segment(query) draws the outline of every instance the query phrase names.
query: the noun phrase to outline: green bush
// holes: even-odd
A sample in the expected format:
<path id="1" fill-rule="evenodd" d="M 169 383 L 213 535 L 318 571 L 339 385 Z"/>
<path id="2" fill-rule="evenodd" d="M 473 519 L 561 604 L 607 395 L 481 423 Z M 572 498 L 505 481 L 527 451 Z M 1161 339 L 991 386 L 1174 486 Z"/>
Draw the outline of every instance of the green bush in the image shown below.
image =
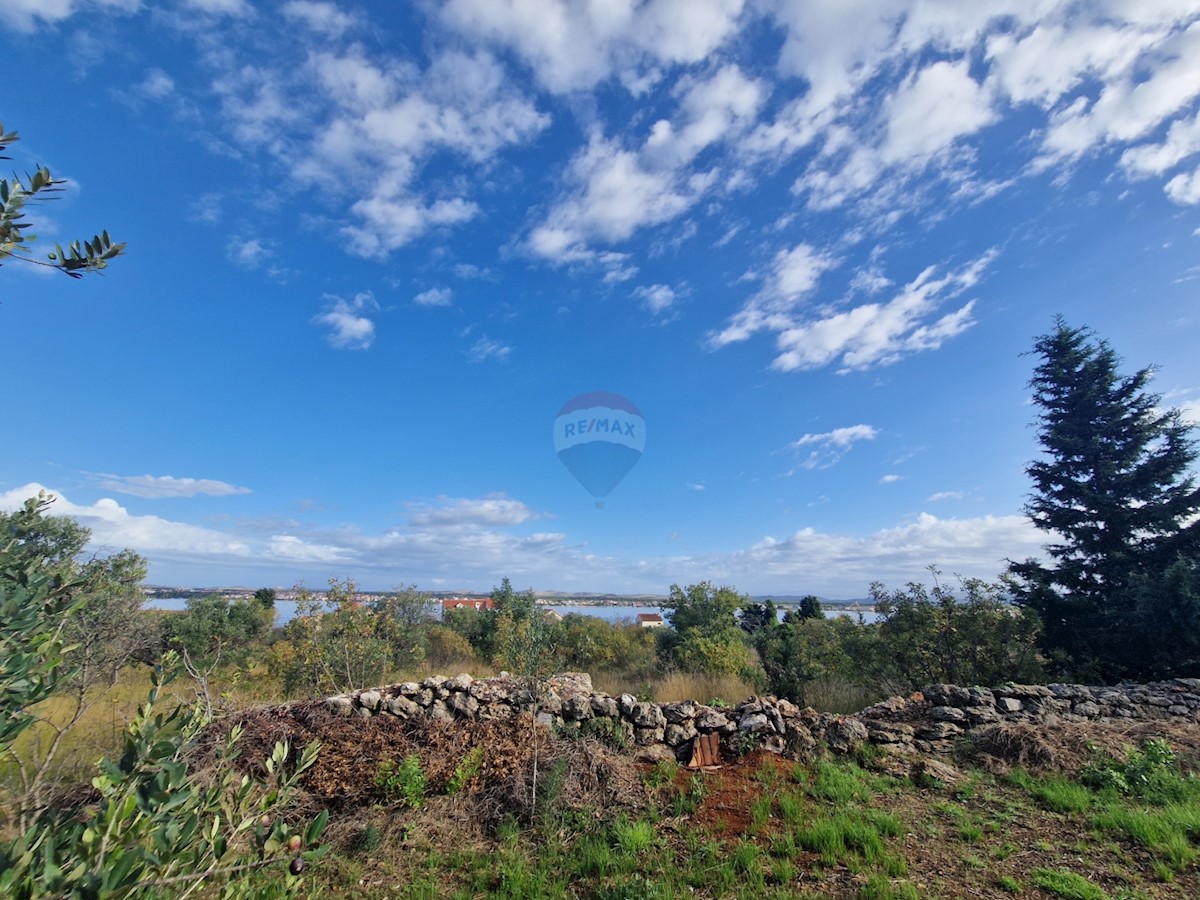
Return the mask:
<path id="1" fill-rule="evenodd" d="M 419 807 L 423 804 L 427 786 L 426 777 L 421 767 L 419 757 L 415 754 L 408 754 L 398 766 L 388 759 L 380 763 L 375 782 L 389 798 L 400 799 L 413 808 Z"/>

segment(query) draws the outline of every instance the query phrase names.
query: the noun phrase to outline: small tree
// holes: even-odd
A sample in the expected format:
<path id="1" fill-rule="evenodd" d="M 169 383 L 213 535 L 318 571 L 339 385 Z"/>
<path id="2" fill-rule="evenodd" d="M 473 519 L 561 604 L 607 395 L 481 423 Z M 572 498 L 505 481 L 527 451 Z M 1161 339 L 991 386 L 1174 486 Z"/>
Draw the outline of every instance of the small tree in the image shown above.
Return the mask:
<path id="1" fill-rule="evenodd" d="M 74 278 L 79 278 L 86 272 L 95 272 L 106 268 L 109 261 L 122 253 L 126 244 L 113 242 L 105 230 L 84 242 L 74 241 L 64 248 L 57 243 L 45 262 L 29 256 L 31 244 L 38 238 L 28 231 L 31 225 L 26 216 L 26 206 L 31 202 L 48 199 L 50 195 L 60 190 L 65 181 L 54 179 L 47 168 L 40 167 L 24 179 L 14 174 L 10 179 L 0 179 L 0 266 L 9 259 L 17 259 L 28 263 L 57 269 Z M 0 154 L 10 145 L 20 139 L 16 131 L 8 132 L 0 122 Z M 0 155 L 0 159 L 11 158 Z"/>
<path id="2" fill-rule="evenodd" d="M 1046 547 L 1054 566 L 1032 559 L 1009 566 L 1022 585 L 1018 600 L 1039 613 L 1045 624 L 1043 644 L 1059 669 L 1079 677 L 1107 680 L 1122 677 L 1136 668 L 1137 620 L 1134 587 L 1158 581 L 1178 558 L 1200 559 L 1200 493 L 1190 472 L 1197 456 L 1195 443 L 1178 410 L 1162 409 L 1159 396 L 1146 390 L 1153 371 L 1147 367 L 1125 377 L 1119 373 L 1120 359 L 1109 345 L 1085 329 L 1069 328 L 1060 316 L 1053 331 L 1038 338 L 1033 351 L 1041 360 L 1030 383 L 1039 412 L 1039 439 L 1048 458 L 1032 461 L 1026 469 L 1035 488 L 1024 509 L 1036 525 L 1054 538 Z"/>
<path id="3" fill-rule="evenodd" d="M 737 620 L 737 611 L 750 604 L 750 598 L 727 586 L 716 587 L 709 581 L 682 587 L 672 585 L 667 599 L 659 603 L 671 628 L 660 635 L 660 647 L 666 659 L 688 672 L 736 675 L 746 671 L 750 664 L 749 648 Z"/>
<path id="4" fill-rule="evenodd" d="M 914 690 L 935 682 L 988 686 L 1010 681 L 1039 681 L 1043 675 L 1035 647 L 1041 625 L 1035 612 L 1011 604 L 1006 584 L 991 584 L 978 579 L 963 579 L 957 592 L 936 581 L 932 590 L 919 583 L 909 583 L 906 588 L 889 591 L 878 581 L 871 586 L 871 599 L 881 619 L 875 627 L 876 639 L 869 658 L 856 658 L 855 662 L 894 691 Z"/>

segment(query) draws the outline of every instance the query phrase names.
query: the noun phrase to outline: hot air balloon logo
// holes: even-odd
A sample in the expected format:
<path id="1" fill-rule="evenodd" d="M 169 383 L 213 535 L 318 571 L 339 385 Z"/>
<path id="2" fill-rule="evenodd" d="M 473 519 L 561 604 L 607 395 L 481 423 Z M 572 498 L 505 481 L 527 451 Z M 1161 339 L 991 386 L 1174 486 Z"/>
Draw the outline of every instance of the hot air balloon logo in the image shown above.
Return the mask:
<path id="1" fill-rule="evenodd" d="M 596 500 L 597 509 L 603 506 L 603 500 L 630 471 L 640 458 L 645 447 L 645 422 L 639 410 L 631 401 L 617 394 L 599 391 L 580 395 L 567 402 L 560 410 L 554 424 L 555 449 L 560 459 L 571 473 Z"/>

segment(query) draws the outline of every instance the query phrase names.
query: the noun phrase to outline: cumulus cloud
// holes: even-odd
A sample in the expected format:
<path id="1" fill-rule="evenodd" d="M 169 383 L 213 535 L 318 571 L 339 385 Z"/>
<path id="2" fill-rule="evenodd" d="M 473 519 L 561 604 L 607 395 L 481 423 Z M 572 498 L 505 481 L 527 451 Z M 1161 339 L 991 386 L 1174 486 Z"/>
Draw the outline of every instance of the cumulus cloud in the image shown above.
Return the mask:
<path id="1" fill-rule="evenodd" d="M 252 493 L 250 488 L 236 486 L 222 481 L 187 477 L 141 475 L 137 476 L 124 476 L 102 473 L 97 473 L 95 477 L 99 486 L 105 489 L 151 499 L 179 497 L 189 497 L 201 495 L 217 497 Z"/>
<path id="2" fill-rule="evenodd" d="M 115 12 L 131 13 L 140 6 L 140 0 L 6 0 L 0 7 L 0 24 L 17 31 L 26 33 L 31 32 L 42 26 L 52 26 L 75 15 L 91 1 L 101 7 L 106 13 Z"/>
<path id="3" fill-rule="evenodd" d="M 942 491 L 933 493 L 927 498 L 927 502 L 940 502 L 950 500 L 963 500 L 966 496 L 965 492 L 959 491 Z"/>
<path id="4" fill-rule="evenodd" d="M 494 494 L 479 498 L 458 498 L 438 497 L 435 505 L 422 505 L 413 507 L 409 517 L 409 524 L 415 527 L 511 526 L 520 524 L 534 518 L 534 513 L 522 502 L 502 494 Z"/>
<path id="5" fill-rule="evenodd" d="M 317 0 L 289 0 L 280 9 L 287 18 L 301 23 L 314 32 L 331 38 L 340 36 L 354 25 L 354 18 L 331 3 Z"/>
<path id="6" fill-rule="evenodd" d="M 369 314 L 378 310 L 378 305 L 372 293 L 368 291 L 359 293 L 349 300 L 333 295 L 323 295 L 326 306 L 324 311 L 313 317 L 312 323 L 329 328 L 326 338 L 329 344 L 336 349 L 365 350 L 370 348 L 375 338 L 375 325 Z"/>
<path id="7" fill-rule="evenodd" d="M 644 3 L 577 3 L 566 0 L 449 0 L 439 8 L 444 23 L 466 37 L 492 42 L 515 53 L 550 91 L 569 92 L 588 88 L 629 69 L 644 73 L 658 65 L 692 64 L 704 60 L 735 31 L 744 0 L 650 0 Z M 635 85 L 639 78 L 627 75 L 625 82 Z"/>
<path id="8" fill-rule="evenodd" d="M 470 349 L 467 354 L 471 362 L 480 363 L 492 359 L 503 361 L 508 359 L 512 348 L 499 341 L 491 339 L 483 334 Z"/>
<path id="9" fill-rule="evenodd" d="M 709 335 L 708 346 L 714 349 L 745 340 L 761 330 L 768 329 L 779 331 L 792 325 L 792 311 L 810 297 L 817 287 L 820 277 L 838 264 L 837 258 L 829 252 L 823 251 L 806 242 L 802 242 L 789 249 L 781 249 L 775 255 L 761 289 L 744 304 L 741 310 L 732 317 L 721 330 Z"/>
<path id="10" fill-rule="evenodd" d="M 824 433 L 807 433 L 787 446 L 790 449 L 799 451 L 808 449 L 808 456 L 799 464 L 798 468 L 811 469 L 824 469 L 835 465 L 856 442 L 875 439 L 879 432 L 875 427 L 863 423 L 852 426 L 840 427 Z"/>
<path id="11" fill-rule="evenodd" d="M 524 503 L 500 494 L 476 498 L 444 498 L 412 505 L 409 525 L 370 532 L 266 522 L 260 530 L 243 526 L 238 534 L 132 513 L 109 498 L 87 504 L 70 501 L 59 493 L 51 514 L 74 516 L 93 533 L 91 549 L 131 548 L 150 558 L 152 582 L 208 586 L 215 582 L 292 583 L 309 578 L 323 581 L 333 572 L 354 578 L 365 587 L 379 589 L 402 583 L 467 585 L 483 590 L 495 583 L 498 571 L 540 587 L 592 589 L 601 581 L 612 591 L 661 592 L 671 581 L 717 579 L 756 592 L 782 592 L 802 584 L 806 590 L 835 598 L 861 597 L 875 579 L 894 585 L 927 577 L 927 567 L 934 563 L 947 572 L 990 579 L 1003 570 L 1006 560 L 1038 556 L 1044 536 L 1025 517 L 1016 515 L 941 519 L 926 513 L 867 534 L 830 533 L 807 527 L 783 536 L 766 536 L 750 545 L 703 554 L 624 560 L 596 553 L 560 532 L 514 532 L 537 518 Z M 0 494 L 0 510 L 14 510 L 46 487 L 34 482 Z"/>
<path id="12" fill-rule="evenodd" d="M 639 287 L 633 293 L 634 297 L 643 301 L 644 307 L 653 314 L 657 315 L 666 311 L 670 308 L 677 298 L 676 291 L 667 285 L 659 284 Z"/>
<path id="13" fill-rule="evenodd" d="M 444 287 L 437 287 L 429 289 L 418 294 L 414 297 L 414 301 L 417 305 L 429 307 L 443 307 L 452 305 L 453 293 L 451 289 Z"/>

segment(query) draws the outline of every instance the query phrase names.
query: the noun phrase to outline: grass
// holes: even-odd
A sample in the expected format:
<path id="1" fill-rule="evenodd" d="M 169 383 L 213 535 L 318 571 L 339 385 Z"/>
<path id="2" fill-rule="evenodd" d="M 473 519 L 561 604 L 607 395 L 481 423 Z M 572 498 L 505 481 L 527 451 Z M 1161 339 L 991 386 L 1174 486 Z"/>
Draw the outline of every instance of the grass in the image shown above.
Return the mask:
<path id="1" fill-rule="evenodd" d="M 1053 895 L 1068 900 L 1109 900 L 1109 895 L 1101 888 L 1074 872 L 1059 869 L 1037 868 L 1030 872 L 1031 883 Z"/>

